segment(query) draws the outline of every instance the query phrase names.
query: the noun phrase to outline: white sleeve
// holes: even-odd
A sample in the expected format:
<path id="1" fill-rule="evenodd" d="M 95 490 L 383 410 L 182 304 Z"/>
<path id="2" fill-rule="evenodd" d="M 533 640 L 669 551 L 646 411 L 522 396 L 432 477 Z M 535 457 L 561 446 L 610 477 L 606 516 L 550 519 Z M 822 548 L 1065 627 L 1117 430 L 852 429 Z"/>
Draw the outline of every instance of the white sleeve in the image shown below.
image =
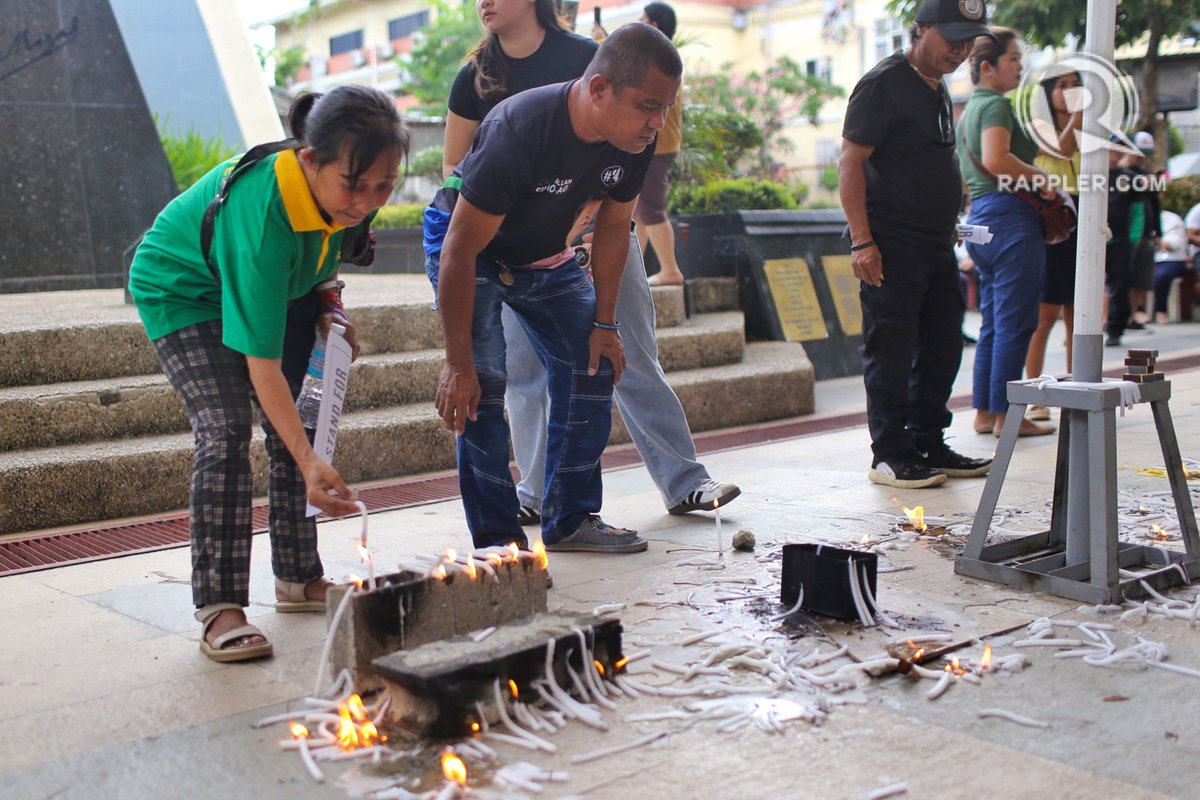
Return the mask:
<path id="1" fill-rule="evenodd" d="M 1186 217 L 1186 228 L 1200 230 L 1200 203 L 1198 203 L 1189 210 Z"/>

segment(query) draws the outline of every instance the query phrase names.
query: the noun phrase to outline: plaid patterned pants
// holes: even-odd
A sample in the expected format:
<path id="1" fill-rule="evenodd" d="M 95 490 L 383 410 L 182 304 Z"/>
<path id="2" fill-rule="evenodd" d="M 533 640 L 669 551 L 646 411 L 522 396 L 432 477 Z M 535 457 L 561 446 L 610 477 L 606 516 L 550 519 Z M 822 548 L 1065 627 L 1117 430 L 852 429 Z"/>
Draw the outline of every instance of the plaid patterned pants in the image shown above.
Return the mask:
<path id="1" fill-rule="evenodd" d="M 251 535 L 252 474 L 249 454 L 255 409 L 265 432 L 269 469 L 269 526 L 274 576 L 284 580 L 305 583 L 324 575 L 318 551 L 315 519 L 306 517 L 306 487 L 300 470 L 255 400 L 244 356 L 223 345 L 219 320 L 193 325 L 153 341 L 165 374 L 186 407 L 195 437 L 196 449 L 190 496 L 193 601 L 198 608 L 223 601 L 248 606 Z M 312 339 L 313 326 L 309 323 L 307 344 L 290 331 L 286 348 L 295 351 L 284 358 L 284 370 L 295 397 L 298 393 Z"/>

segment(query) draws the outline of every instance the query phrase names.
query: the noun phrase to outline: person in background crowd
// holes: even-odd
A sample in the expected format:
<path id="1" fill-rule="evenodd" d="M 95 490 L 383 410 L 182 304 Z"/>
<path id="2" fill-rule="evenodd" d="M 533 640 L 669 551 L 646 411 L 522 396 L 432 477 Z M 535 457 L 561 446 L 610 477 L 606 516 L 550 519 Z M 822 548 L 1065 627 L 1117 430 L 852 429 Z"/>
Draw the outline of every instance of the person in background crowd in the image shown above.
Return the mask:
<path id="1" fill-rule="evenodd" d="M 1187 233 L 1184 220 L 1173 212 L 1164 210 L 1162 214 L 1160 227 L 1161 233 L 1155 259 L 1154 302 L 1154 323 L 1163 325 L 1169 321 L 1168 310 L 1168 301 L 1172 283 L 1185 275 L 1189 266 Z"/>
<path id="2" fill-rule="evenodd" d="M 635 209 L 638 242 L 643 255 L 648 245 L 652 246 L 661 268 L 659 272 L 649 280 L 650 285 L 683 285 L 684 278 L 676 258 L 674 229 L 666 214 L 669 172 L 679 152 L 682 142 L 682 102 L 676 102 L 671 109 L 665 126 L 659 133 L 656 149 L 642 194 Z M 671 6 L 661 2 L 653 2 L 645 6 L 640 21 L 658 28 L 669 39 L 674 40 L 676 28 L 676 15 Z"/>
<path id="3" fill-rule="evenodd" d="M 658 361 L 654 305 L 637 242 L 633 238 L 616 301 L 627 362 L 626 374 L 614 393 L 616 403 L 669 513 L 682 514 L 726 505 L 741 493 L 737 485 L 715 481 L 698 459 L 686 416 Z M 466 153 L 483 119 L 501 100 L 534 87 L 581 77 L 599 47 L 595 41 L 565 30 L 554 12 L 553 0 L 483 0 L 477 7 L 485 28 L 485 35 L 455 79 L 450 96 L 443 156 L 443 174 L 448 179 Z M 512 447 L 521 477 L 517 487 L 519 502 L 518 522 L 523 526 L 540 524 L 544 491 L 549 400 L 546 370 L 533 349 L 514 311 L 505 305 L 501 315 L 506 344 L 507 406 L 513 437 Z M 427 248 L 427 270 L 436 291 L 436 263 L 432 260 L 440 246 L 440 233 L 435 246 Z M 581 234 L 580 253 L 588 254 L 582 241 L 591 233 Z"/>
<path id="4" fill-rule="evenodd" d="M 1037 326 L 1031 338 L 1025 362 L 1025 375 L 1036 378 L 1043 373 L 1046 348 L 1052 329 L 1061 317 L 1065 325 L 1067 373 L 1072 371 L 1072 358 L 1077 239 L 1077 232 L 1073 231 L 1065 242 L 1045 246 L 1045 270 Z M 1059 187 L 1070 195 L 1078 209 L 1078 179 L 1080 164 L 1078 137 L 1082 124 L 1082 109 L 1077 100 L 1083 84 L 1076 72 L 1048 76 L 1040 82 L 1053 120 L 1053 153 L 1043 147 L 1033 163 L 1057 179 Z M 1046 406 L 1031 405 L 1027 413 L 1029 420 L 1045 421 L 1050 419 L 1050 411 Z"/>
<path id="5" fill-rule="evenodd" d="M 988 226 L 994 238 L 987 244 L 968 243 L 968 251 L 979 273 L 982 325 L 974 361 L 973 406 L 976 410 L 974 430 L 1000 437 L 1008 410 L 1007 383 L 1020 379 L 1032 335 L 1037 327 L 1045 258 L 1044 227 L 1039 215 L 1029 203 L 1001 186 L 1001 179 L 1027 182 L 1048 197 L 1054 195 L 1045 170 L 1033 164 L 1039 149 L 1018 123 L 1007 93 L 1021 84 L 1022 56 L 1018 33 L 1008 28 L 994 28 L 995 39 L 979 39 L 970 55 L 970 77 L 976 87 L 961 116 L 958 156 L 973 202 L 969 223 Z M 1023 418 L 1019 421 L 1021 437 L 1053 433 L 1054 427 Z"/>
<path id="6" fill-rule="evenodd" d="M 1130 318 L 1130 300 L 1129 283 L 1131 271 L 1133 244 L 1131 236 L 1131 218 L 1134 208 L 1142 206 L 1133 187 L 1134 173 L 1121 166 L 1122 154 L 1115 148 L 1109 148 L 1108 205 L 1107 221 L 1111 236 L 1106 245 L 1105 275 L 1108 301 L 1105 347 L 1122 347 L 1122 337 Z M 1109 138 L 1116 139 L 1116 133 Z"/>
<path id="7" fill-rule="evenodd" d="M 852 93 L 844 120 L 838 191 L 848 222 L 852 267 L 860 283 L 864 348 L 863 361 L 872 454 L 868 479 L 875 483 L 903 488 L 922 488 L 940 485 L 950 477 L 983 476 L 992 462 L 959 454 L 946 444 L 943 434 L 953 419 L 947 404 L 962 358 L 962 303 L 957 266 L 952 249 L 962 196 L 962 176 L 955 158 L 952 104 L 944 79 L 965 60 L 977 36 L 994 37 L 986 24 L 984 4 L 951 0 L 923 0 L 911 31 L 912 47 L 883 59 L 859 81 Z"/>
<path id="8" fill-rule="evenodd" d="M 1122 166 L 1136 176 L 1134 187 L 1137 196 L 1130 215 L 1130 240 L 1133 246 L 1129 281 L 1131 317 L 1126 327 L 1130 330 L 1144 330 L 1149 318 L 1145 295 L 1154 288 L 1155 265 L 1162 209 L 1159 193 L 1151 188 L 1150 183 L 1155 174 L 1146 167 L 1148 157 L 1156 153 L 1154 135 L 1146 131 L 1139 131 L 1134 134 L 1132 144 L 1140 152 L 1127 154 L 1122 161 Z"/>
<path id="9" fill-rule="evenodd" d="M 295 406 L 319 323 L 324 332 L 334 320 L 346 326 L 346 337 L 357 352 L 356 332 L 346 319 L 336 289 L 320 298 L 314 288 L 336 280 L 345 231 L 362 231 L 393 192 L 410 139 L 389 95 L 368 87 L 345 84 L 326 94 L 304 94 L 294 102 L 288 120 L 299 145 L 262 158 L 231 184 L 214 222 L 210 253 L 201 251 L 201 220 L 236 161 L 222 163 L 166 206 L 146 235 L 131 264 L 129 288 L 169 382 L 183 401 L 195 435 L 196 451 L 190 499 L 193 598 L 202 627 L 200 650 L 217 662 L 239 661 L 271 655 L 272 647 L 258 628 L 248 624 L 243 609 L 249 602 L 252 485 L 250 458 L 252 402 L 261 414 L 269 463 L 270 538 L 278 611 L 324 611 L 328 585 L 318 551 L 315 519 L 306 515 L 306 501 L 332 516 L 355 513 L 354 495 L 334 468 L 316 456 Z"/>

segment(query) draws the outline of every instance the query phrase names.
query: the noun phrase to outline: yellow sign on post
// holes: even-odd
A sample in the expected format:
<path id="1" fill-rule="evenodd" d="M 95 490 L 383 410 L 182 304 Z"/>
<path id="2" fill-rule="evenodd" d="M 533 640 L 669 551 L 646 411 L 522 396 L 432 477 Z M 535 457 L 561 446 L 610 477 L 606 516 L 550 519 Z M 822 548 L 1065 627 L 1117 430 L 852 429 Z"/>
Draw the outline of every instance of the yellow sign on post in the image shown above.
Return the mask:
<path id="1" fill-rule="evenodd" d="M 860 335 L 862 331 L 862 314 L 859 294 L 860 282 L 853 272 L 850 255 L 828 255 L 822 257 L 822 263 L 827 281 L 832 295 L 840 324 L 844 334 L 848 336 Z"/>
<path id="2" fill-rule="evenodd" d="M 763 262 L 763 270 L 771 290 L 772 298 L 786 341 L 801 342 L 827 339 L 829 335 L 818 300 L 809 264 L 804 258 L 768 259 Z"/>

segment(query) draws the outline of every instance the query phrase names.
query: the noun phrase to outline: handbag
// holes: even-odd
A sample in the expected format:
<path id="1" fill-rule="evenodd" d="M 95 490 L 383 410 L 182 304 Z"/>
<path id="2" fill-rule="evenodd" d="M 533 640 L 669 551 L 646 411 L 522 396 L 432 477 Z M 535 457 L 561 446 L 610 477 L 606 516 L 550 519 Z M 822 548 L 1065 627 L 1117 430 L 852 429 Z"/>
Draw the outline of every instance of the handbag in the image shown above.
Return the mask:
<path id="1" fill-rule="evenodd" d="M 1064 190 L 1058 188 L 1053 199 L 1046 199 L 1039 194 L 1022 189 L 1016 189 L 1012 193 L 1031 206 L 1041 217 L 1044 228 L 1044 242 L 1049 245 L 1059 244 L 1067 240 L 1076 229 L 1078 222 L 1077 212 L 1073 200 Z M 998 178 L 988 170 L 983 165 L 975 156 L 967 142 L 965 119 L 961 129 L 961 142 L 972 163 L 984 176 L 998 184 Z"/>

